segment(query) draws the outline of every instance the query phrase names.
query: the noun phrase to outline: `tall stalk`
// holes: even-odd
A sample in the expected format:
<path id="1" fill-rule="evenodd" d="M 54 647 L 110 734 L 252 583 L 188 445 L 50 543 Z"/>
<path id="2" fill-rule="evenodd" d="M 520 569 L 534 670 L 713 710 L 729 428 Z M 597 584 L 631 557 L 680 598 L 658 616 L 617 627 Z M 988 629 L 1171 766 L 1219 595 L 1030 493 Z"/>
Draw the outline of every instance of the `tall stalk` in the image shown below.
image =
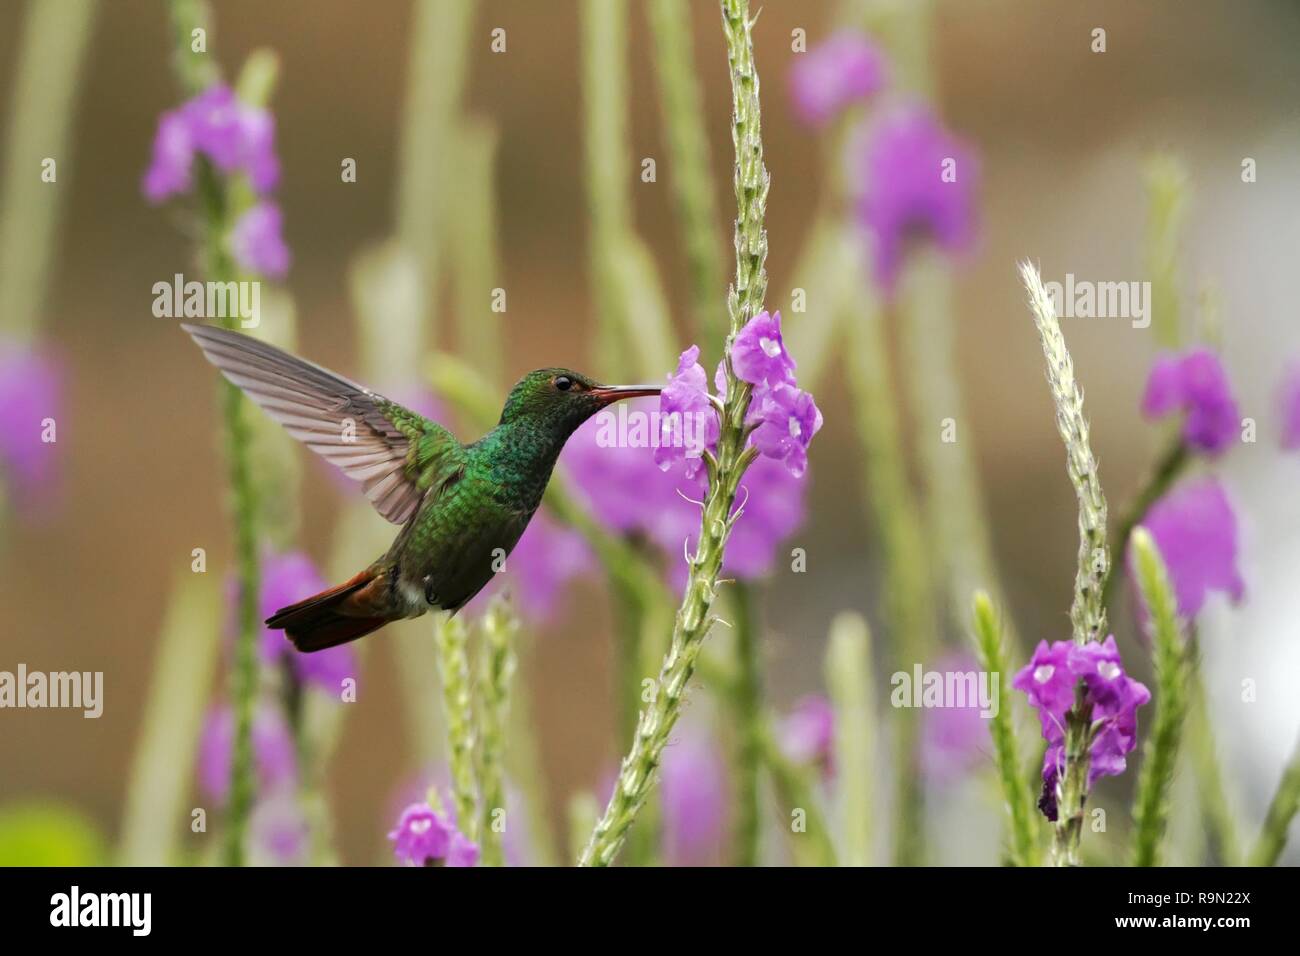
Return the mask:
<path id="1" fill-rule="evenodd" d="M 1028 293 L 1031 313 L 1040 336 L 1047 367 L 1047 376 L 1055 406 L 1056 424 L 1067 451 L 1067 471 L 1078 500 L 1079 545 L 1074 594 L 1070 614 L 1075 643 L 1100 640 L 1107 624 L 1103 588 L 1111 564 L 1106 537 L 1107 506 L 1089 441 L 1089 426 L 1083 412 L 1083 395 L 1075 380 L 1073 366 L 1051 299 L 1044 288 L 1037 268 L 1025 261 L 1019 268 Z M 1074 705 L 1066 716 L 1063 769 L 1059 781 L 1058 814 L 1054 837 L 1054 862 L 1058 865 L 1079 865 L 1079 848 L 1087 790 L 1091 711 L 1080 680 L 1076 687 Z"/>
<path id="2" fill-rule="evenodd" d="M 735 518 L 731 511 L 741 477 L 756 453 L 746 446 L 745 419 L 752 387 L 739 380 L 726 362 L 727 387 L 716 456 L 708 456 L 709 488 L 704 500 L 699 545 L 691 559 L 685 592 L 677 613 L 669 650 L 661 666 L 654 699 L 641 714 L 631 749 L 623 761 L 615 789 L 580 858 L 581 866 L 612 864 L 652 786 L 663 750 L 680 713 L 681 703 L 703 641 L 713 621 L 711 613 L 726 543 Z M 722 0 L 722 13 L 731 70 L 735 159 L 734 180 L 738 212 L 735 232 L 736 278 L 727 298 L 732 339 L 744 323 L 761 310 L 766 287 L 766 234 L 763 223 L 770 178 L 763 163 L 758 76 L 753 62 L 752 27 L 747 0 Z"/>
<path id="3" fill-rule="evenodd" d="M 440 615 L 433 627 L 443 693 L 444 718 L 447 729 L 453 800 L 458 828 L 471 840 L 477 839 L 478 823 L 478 783 L 474 763 L 476 749 L 468 643 L 468 634 L 464 620 L 458 616 Z"/>
<path id="4" fill-rule="evenodd" d="M 1300 741 L 1283 772 L 1282 777 L 1271 801 L 1258 839 L 1250 858 L 1251 866 L 1271 866 L 1276 864 L 1286 844 L 1290 825 L 1300 807 Z"/>

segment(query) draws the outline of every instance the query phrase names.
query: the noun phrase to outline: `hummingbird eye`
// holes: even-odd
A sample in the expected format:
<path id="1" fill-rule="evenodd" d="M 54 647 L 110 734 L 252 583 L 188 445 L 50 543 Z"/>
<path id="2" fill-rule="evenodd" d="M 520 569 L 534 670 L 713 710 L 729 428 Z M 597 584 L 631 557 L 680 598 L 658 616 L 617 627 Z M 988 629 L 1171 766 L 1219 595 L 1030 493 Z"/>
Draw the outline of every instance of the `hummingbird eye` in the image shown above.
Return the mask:
<path id="1" fill-rule="evenodd" d="M 567 376 L 562 375 L 556 377 L 553 383 L 556 389 L 560 391 L 569 391 L 574 385 L 574 380 Z"/>

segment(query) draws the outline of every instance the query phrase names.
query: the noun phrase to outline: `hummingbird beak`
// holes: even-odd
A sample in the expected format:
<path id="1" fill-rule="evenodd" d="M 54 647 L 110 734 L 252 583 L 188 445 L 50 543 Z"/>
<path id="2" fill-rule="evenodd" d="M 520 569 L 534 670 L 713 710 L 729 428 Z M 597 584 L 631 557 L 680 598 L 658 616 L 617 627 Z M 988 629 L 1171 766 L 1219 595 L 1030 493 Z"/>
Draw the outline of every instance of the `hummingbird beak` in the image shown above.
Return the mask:
<path id="1" fill-rule="evenodd" d="M 644 385 L 628 385 L 626 386 L 599 386 L 592 389 L 591 394 L 595 395 L 605 405 L 622 399 L 653 396 L 659 395 L 662 390 L 660 386 Z"/>

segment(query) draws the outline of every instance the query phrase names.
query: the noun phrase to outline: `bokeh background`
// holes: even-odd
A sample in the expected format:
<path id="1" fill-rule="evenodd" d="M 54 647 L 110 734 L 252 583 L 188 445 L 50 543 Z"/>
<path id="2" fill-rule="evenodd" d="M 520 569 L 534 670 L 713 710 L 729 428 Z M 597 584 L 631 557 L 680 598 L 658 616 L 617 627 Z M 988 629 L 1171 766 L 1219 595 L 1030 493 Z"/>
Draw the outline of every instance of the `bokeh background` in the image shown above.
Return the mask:
<path id="1" fill-rule="evenodd" d="M 961 383 L 968 409 L 960 440 L 972 444 L 1012 617 L 1027 641 L 1065 636 L 1076 545 L 1075 510 L 1035 335 L 1014 266 L 1021 256 L 1040 261 L 1045 278 L 1143 279 L 1144 161 L 1158 151 L 1185 162 L 1191 189 L 1181 267 L 1189 304 L 1208 288 L 1220 304 L 1222 348 L 1245 414 L 1260 421 L 1260 442 L 1235 449 L 1221 468 L 1242 518 L 1247 601 L 1237 609 L 1213 602 L 1201 623 L 1207 683 L 1224 750 L 1230 799 L 1253 831 L 1300 725 L 1297 562 L 1300 557 L 1300 461 L 1278 452 L 1275 388 L 1285 366 L 1300 355 L 1294 283 L 1300 238 L 1300 9 L 1292 2 L 937 2 L 932 39 L 936 100 L 948 125 L 977 148 L 982 171 L 980 242 L 953 273 Z M 229 568 L 230 538 L 215 413 L 216 375 L 174 323 L 151 315 L 152 283 L 192 267 L 184 223 L 145 204 L 138 189 L 159 113 L 182 99 L 169 65 L 171 38 L 164 5 L 152 0 L 115 0 L 97 17 L 56 188 L 29 176 L 31 190 L 60 189 L 64 208 L 40 327 L 68 368 L 59 438 L 64 486 L 51 514 L 10 522 L 0 549 L 0 667 L 105 672 L 105 715 L 96 721 L 65 710 L 0 712 L 0 804 L 61 803 L 81 809 L 110 839 L 119 829 L 127 780 L 168 592 L 195 547 L 206 547 L 215 574 Z M 347 276 L 354 255 L 393 232 L 395 175 L 412 8 L 403 2 L 221 0 L 211 47 L 229 74 L 258 46 L 282 58 L 273 106 L 284 173 L 279 193 L 294 258 L 287 284 L 297 303 L 299 352 L 347 375 L 360 375 Z M 540 365 L 572 365 L 602 375 L 587 262 L 578 4 L 485 1 L 477 5 L 463 109 L 492 123 L 500 138 L 496 175 L 509 377 Z M 777 709 L 820 686 L 827 625 L 840 609 L 879 614 L 879 554 L 862 500 L 863 477 L 839 364 L 833 363 L 816 393 L 827 423 L 812 451 L 809 521 L 795 539 L 810 553 L 808 574 L 777 573 L 765 591 L 768 691 Z M 576 586 L 558 620 L 538 634 L 526 677 L 551 805 L 598 783 L 616 761 L 608 609 L 598 580 Z M 795 121 L 786 89 L 792 29 L 803 27 L 814 45 L 831 19 L 832 4 L 767 0 L 755 33 L 771 194 L 768 209 L 770 306 L 788 304 L 794 265 L 825 185 L 825 144 Z M 397 670 L 381 634 L 365 658 L 363 692 L 347 719 L 327 783 L 344 861 L 381 861 L 395 794 L 412 773 Z M 1105 487 L 1116 505 L 1140 482 L 1153 452 L 1153 433 L 1137 412 L 1154 340 L 1122 320 L 1063 320 L 1083 387 Z M 714 3 L 690 5 L 720 211 L 731 211 L 727 60 Z M 636 227 L 653 251 L 681 329 L 689 290 L 665 175 L 644 184 L 628 169 Z M 665 155 L 644 8 L 630 5 L 631 155 Z M 992 862 L 998 834 L 963 817 L 970 788 L 934 795 L 943 861 Z M 325 562 L 344 495 L 314 462 L 304 470 L 302 547 Z M 0 4 L 0 136 L 6 135 L 26 3 Z M 1241 678 L 1259 680 L 1259 701 L 1239 703 Z M 491 55 L 489 30 L 506 28 L 508 52 Z M 357 183 L 339 182 L 340 158 L 357 159 Z M 1107 53 L 1089 51 L 1094 26 L 1108 30 Z M 1242 183 L 1240 162 L 1257 160 L 1258 182 Z M 912 422 L 906 441 L 929 440 L 932 429 Z M 1097 798 L 1122 813 L 1121 787 Z"/>

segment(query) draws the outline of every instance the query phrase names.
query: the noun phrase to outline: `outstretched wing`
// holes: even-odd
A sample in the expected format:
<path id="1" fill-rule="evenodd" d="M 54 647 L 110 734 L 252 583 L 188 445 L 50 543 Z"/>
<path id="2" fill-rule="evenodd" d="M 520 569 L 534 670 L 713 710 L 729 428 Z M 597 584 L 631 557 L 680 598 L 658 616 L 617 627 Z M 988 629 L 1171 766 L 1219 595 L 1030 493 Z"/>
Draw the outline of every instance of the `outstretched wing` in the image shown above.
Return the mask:
<path id="1" fill-rule="evenodd" d="M 364 486 L 367 497 L 380 514 L 393 523 L 402 524 L 412 515 L 429 486 L 440 485 L 464 466 L 464 449 L 446 429 L 418 414 L 324 368 L 291 355 L 258 339 L 218 327 L 183 324 L 182 328 L 195 340 L 208 360 L 290 434 Z"/>

